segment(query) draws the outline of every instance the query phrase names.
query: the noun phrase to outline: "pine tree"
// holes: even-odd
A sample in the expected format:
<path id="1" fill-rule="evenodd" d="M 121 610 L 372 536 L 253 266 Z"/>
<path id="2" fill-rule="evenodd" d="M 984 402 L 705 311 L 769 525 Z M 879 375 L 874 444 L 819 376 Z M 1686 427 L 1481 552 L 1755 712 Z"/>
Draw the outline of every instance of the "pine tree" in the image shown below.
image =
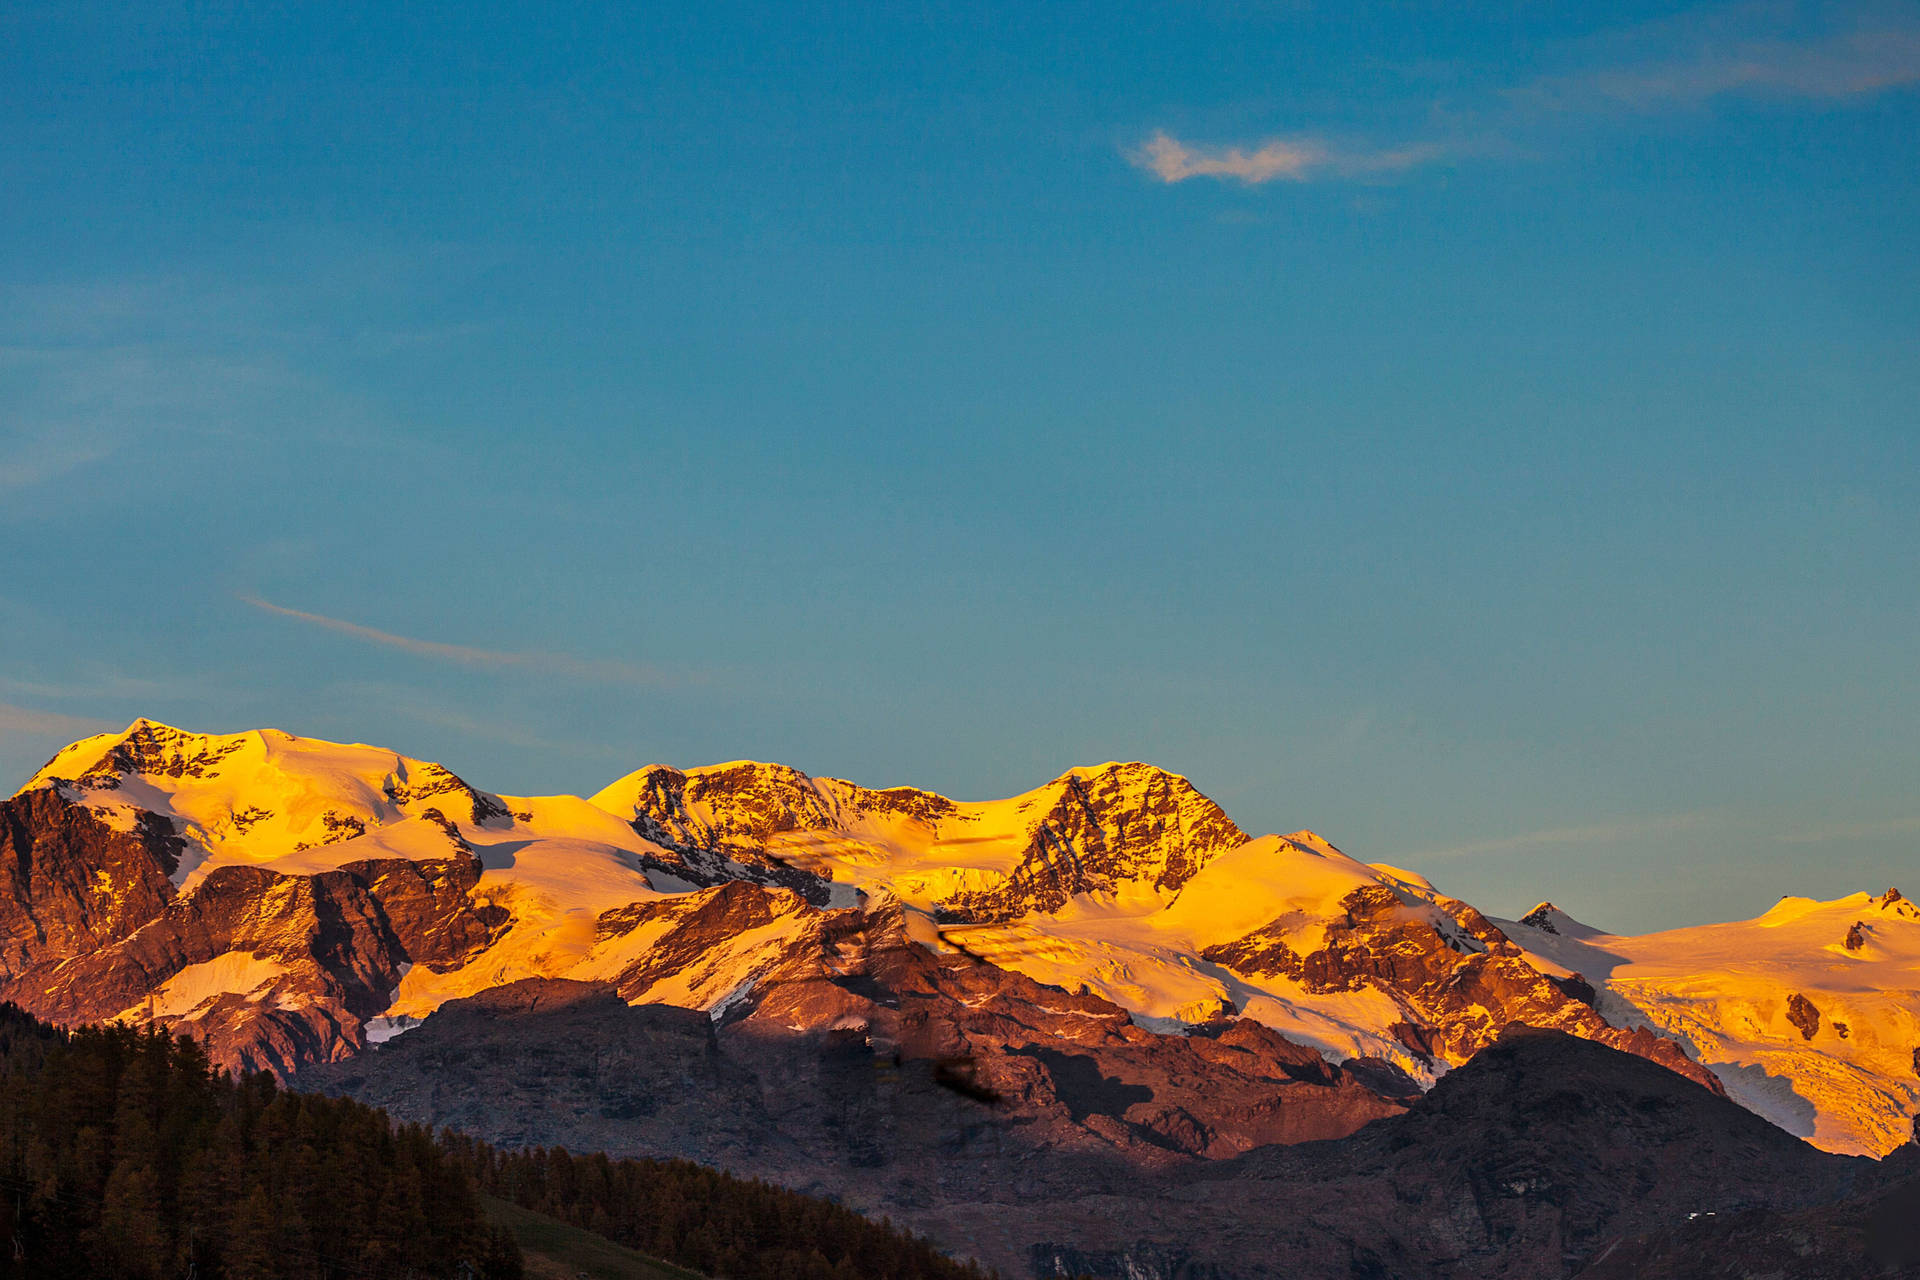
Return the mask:
<path id="1" fill-rule="evenodd" d="M 149 1163 L 128 1159 L 116 1164 L 107 1181 L 94 1236 L 94 1252 L 105 1261 L 114 1274 L 136 1280 L 158 1277 L 173 1253 L 167 1227 L 162 1216 L 158 1180 Z"/>

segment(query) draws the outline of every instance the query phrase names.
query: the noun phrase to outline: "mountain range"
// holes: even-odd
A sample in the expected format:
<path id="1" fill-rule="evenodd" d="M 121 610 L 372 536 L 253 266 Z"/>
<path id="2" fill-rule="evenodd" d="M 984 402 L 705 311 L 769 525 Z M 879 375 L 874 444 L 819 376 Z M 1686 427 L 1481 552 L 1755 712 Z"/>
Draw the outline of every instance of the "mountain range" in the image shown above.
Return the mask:
<path id="1" fill-rule="evenodd" d="M 1513 921 L 1493 918 L 1410 870 L 1357 861 L 1311 831 L 1251 837 L 1185 778 L 1138 762 L 1081 767 L 1006 801 L 964 802 L 904 786 L 877 790 L 759 762 L 637 770 L 589 797 L 494 795 L 433 762 L 266 730 L 211 736 L 146 721 L 66 747 L 0 808 L 0 996 L 52 1021 L 152 1024 L 204 1039 L 214 1060 L 364 1096 L 410 1118 L 469 1122 L 490 1138 L 687 1155 L 885 1211 L 1005 1265 L 1090 1267 L 1104 1223 L 1163 1221 L 1126 1208 L 1131 1180 L 1205 1168 L 1244 1191 L 1270 1153 L 1360 1133 L 1420 1133 L 1450 1082 L 1529 1028 L 1594 1044 L 1602 1062 L 1636 1056 L 1679 1090 L 1836 1155 L 1885 1157 L 1911 1142 L 1920 1105 L 1920 910 L 1895 890 L 1822 902 L 1788 897 L 1759 918 L 1632 937 L 1607 934 L 1546 903 Z M 1035 1235 L 1046 1223 L 967 1208 L 1024 1185 L 1033 1204 L 1109 1202 L 1072 1241 Z M 1144 1240 L 1126 1262 L 1140 1272 L 1248 1265 L 1241 1253 L 1159 1263 Z M 1495 1220 L 1480 1210 L 1456 1244 L 1484 1262 Z M 1591 1224 L 1553 1248 L 1583 1260 L 1605 1233 Z M 1785 1192 L 1731 1199 L 1782 1213 L 1813 1202 Z M 1432 1240 L 1402 1244 L 1433 1275 L 1452 1265 Z M 1855 1174 L 1799 1177 L 1840 1195 Z M 921 1147 L 949 1157 L 935 1174 L 910 1158 Z"/>

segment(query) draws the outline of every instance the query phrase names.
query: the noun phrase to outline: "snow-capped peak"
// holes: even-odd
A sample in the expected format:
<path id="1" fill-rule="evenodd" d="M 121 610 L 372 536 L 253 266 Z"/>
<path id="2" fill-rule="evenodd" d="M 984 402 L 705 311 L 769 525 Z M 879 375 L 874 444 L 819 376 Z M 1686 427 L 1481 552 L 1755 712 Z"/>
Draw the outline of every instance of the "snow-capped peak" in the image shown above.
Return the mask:
<path id="1" fill-rule="evenodd" d="M 1576 940 L 1601 936 L 1603 932 L 1577 920 L 1550 901 L 1542 901 L 1519 918 L 1517 923 L 1542 932 Z"/>
<path id="2" fill-rule="evenodd" d="M 427 834 L 425 847 L 440 856 L 462 844 L 458 828 L 505 820 L 508 811 L 498 798 L 474 789 L 443 766 L 363 744 L 339 744 L 268 728 L 227 735 L 194 733 L 142 718 L 122 732 L 83 739 L 59 753 L 21 789 L 51 787 L 97 813 L 117 829 L 130 831 L 143 813 L 166 819 L 187 847 L 175 873 L 176 884 L 190 885 L 219 863 L 273 861 L 358 840 L 372 830 L 423 818 L 446 833 L 444 839 Z M 424 856 L 421 846 L 413 842 L 409 856 Z"/>
<path id="3" fill-rule="evenodd" d="M 592 796 L 500 797 L 476 790 L 443 766 L 367 745 L 332 743 L 271 730 L 199 735 L 145 719 L 65 748 L 27 783 L 23 808 L 62 816 L 75 807 L 168 850 L 148 887 L 125 901 L 189 918 L 202 905 L 256 893 L 297 895 L 298 876 L 433 878 L 462 919 L 459 946 L 398 974 L 379 971 L 390 1017 L 422 1017 L 444 1000 L 529 976 L 590 976 L 644 962 L 684 899 L 700 898 L 742 936 L 717 943 L 708 983 L 647 998 L 725 1001 L 786 938 L 820 928 L 820 910 L 886 903 L 915 941 L 958 948 L 1041 982 L 1097 994 L 1170 1031 L 1231 1009 L 1335 1056 L 1386 1056 L 1419 1075 L 1465 1059 L 1509 1020 L 1568 1028 L 1603 1040 L 1652 1023 L 1699 1055 L 1690 1062 L 1660 1040 L 1676 1071 L 1718 1070 L 1730 1095 L 1831 1149 L 1880 1152 L 1905 1135 L 1920 1098 L 1920 909 L 1896 890 L 1824 902 L 1788 897 L 1756 920 L 1629 938 L 1604 934 L 1544 901 L 1515 923 L 1491 921 L 1412 871 L 1358 861 L 1312 830 L 1251 839 L 1185 777 L 1135 761 L 1076 767 L 1021 795 L 972 803 L 909 787 L 874 789 L 772 763 L 739 760 L 690 770 L 650 764 Z M 257 944 L 234 934 L 227 949 L 160 973 L 128 959 L 130 997 L 255 996 L 293 980 L 255 965 Z M 94 900 L 119 901 L 112 874 L 100 860 L 67 877 L 75 929 L 95 928 Z M 228 897 L 199 888 L 232 863 L 276 872 L 222 877 Z M 755 912 L 776 897 L 782 906 L 764 921 Z"/>

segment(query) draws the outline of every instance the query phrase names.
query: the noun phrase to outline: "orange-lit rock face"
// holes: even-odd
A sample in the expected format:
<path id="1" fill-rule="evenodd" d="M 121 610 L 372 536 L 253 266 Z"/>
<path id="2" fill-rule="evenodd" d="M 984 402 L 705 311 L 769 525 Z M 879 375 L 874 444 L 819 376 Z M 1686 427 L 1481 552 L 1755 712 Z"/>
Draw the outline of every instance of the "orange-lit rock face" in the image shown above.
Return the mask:
<path id="1" fill-rule="evenodd" d="M 6 820 L 20 844 L 28 822 L 48 820 L 52 836 L 27 845 L 29 885 L 43 891 L 3 899 L 16 922 L 31 922 L 45 940 L 20 949 L 0 994 L 43 1017 L 71 1024 L 119 1019 L 160 1025 L 207 1040 L 216 1060 L 231 1067 L 285 1071 L 359 1048 L 364 1022 L 384 1009 L 407 966 L 457 965 L 489 940 L 502 915 L 469 895 L 481 871 L 472 857 L 428 862 L 397 860 L 357 863 L 317 875 L 289 876 L 251 866 L 221 866 L 183 896 L 160 874 L 160 857 L 137 838 L 116 834 L 91 815 L 44 789 L 6 802 Z M 125 870 L 127 890 L 114 891 L 105 880 L 90 904 L 65 891 L 76 854 Z"/>
<path id="2" fill-rule="evenodd" d="M 69 802 L 50 787 L 26 791 L 0 805 L 0 863 L 7 875 L 0 892 L 0 974 L 11 979 L 42 962 L 79 956 L 124 937 L 159 914 L 175 894 L 168 875 L 178 861 L 178 848 L 169 830 L 153 822 L 131 824 L 131 830 L 116 830 L 94 812 Z"/>
<path id="3" fill-rule="evenodd" d="M 687 772 L 652 765 L 595 795 L 594 803 L 629 820 L 639 836 L 674 853 L 701 884 L 740 876 L 740 867 L 753 868 L 754 878 L 813 895 L 817 886 L 792 880 L 795 870 L 855 882 L 909 880 L 908 896 L 935 910 L 942 919 L 973 922 L 1007 920 L 1032 911 L 1056 911 L 1074 895 L 1140 885 L 1175 891 L 1212 856 L 1247 839 L 1223 812 L 1185 779 L 1143 764 L 1113 764 L 1074 771 L 1033 792 L 1001 802 L 966 804 L 912 788 L 868 789 L 836 779 L 812 778 L 786 766 L 740 762 Z"/>
<path id="4" fill-rule="evenodd" d="M 650 765 L 592 796 L 502 797 L 479 791 L 439 764 L 275 732 L 201 736 L 145 722 L 64 750 L 5 806 L 0 914 L 0 993 L 53 1018 L 152 1021 L 208 1037 L 223 1063 L 281 1069 L 343 1057 L 416 1024 L 443 1004 L 528 978 L 606 982 L 624 1001 L 698 1009 L 728 1036 L 757 1031 L 850 1037 L 941 1067 L 948 1084 L 1066 1116 L 1069 1128 L 1130 1149 L 1219 1155 L 1241 1143 L 1331 1132 L 1482 1051 L 1513 1023 L 1558 1028 L 1640 1054 L 1717 1090 L 1716 1063 L 1734 1097 L 1768 1114 L 1784 1088 L 1816 1117 L 1798 1130 L 1840 1150 L 1881 1150 L 1920 1107 L 1912 1065 L 1920 1034 L 1909 994 L 1920 982 L 1920 912 L 1896 894 L 1778 910 L 1723 947 L 1714 928 L 1643 939 L 1611 939 L 1544 905 L 1517 924 L 1500 925 L 1411 872 L 1358 862 L 1311 832 L 1250 839 L 1187 780 L 1140 763 L 1083 767 L 1007 801 L 963 802 L 908 788 L 876 790 L 753 761 L 685 771 Z M 1728 1030 L 1751 1023 L 1792 1036 L 1776 1053 Z M 1358 1062 L 1311 1081 L 1314 1062 Z"/>
<path id="5" fill-rule="evenodd" d="M 1522 959 L 1520 949 L 1472 907 L 1453 899 L 1437 899 L 1441 920 L 1406 911 L 1409 904 L 1385 886 L 1357 889 L 1341 901 L 1346 915 L 1326 928 L 1324 945 L 1304 955 L 1294 953 L 1276 926 L 1202 951 L 1203 957 L 1252 976 L 1283 974 L 1312 992 L 1349 992 L 1372 988 L 1389 994 L 1407 1013 L 1394 1029 L 1413 1050 L 1458 1065 L 1494 1042 L 1512 1024 L 1559 1030 L 1653 1059 L 1719 1094 L 1719 1080 L 1707 1069 L 1690 1060 L 1672 1040 L 1610 1026 L 1593 1007 Z"/>

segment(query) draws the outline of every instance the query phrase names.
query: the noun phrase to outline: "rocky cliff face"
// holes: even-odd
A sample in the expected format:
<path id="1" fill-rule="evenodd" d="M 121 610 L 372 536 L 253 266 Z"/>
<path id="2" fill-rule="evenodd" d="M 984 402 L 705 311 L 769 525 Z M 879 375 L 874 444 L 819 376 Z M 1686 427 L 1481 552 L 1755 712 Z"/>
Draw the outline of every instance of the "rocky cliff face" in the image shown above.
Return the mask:
<path id="1" fill-rule="evenodd" d="M 414 964 L 455 966 L 487 943 L 501 919 L 468 897 L 481 871 L 476 859 L 429 862 L 389 861 L 358 863 L 315 876 L 284 876 L 262 868 L 232 866 L 216 869 L 187 897 L 175 897 L 138 927 L 88 950 L 27 966 L 0 986 L 0 996 L 52 1021 L 75 1024 L 125 1018 L 205 1039 L 215 1060 L 232 1067 L 289 1073 L 300 1064 L 349 1054 L 364 1045 L 364 1024 L 384 1010 L 406 969 Z"/>
<path id="2" fill-rule="evenodd" d="M 946 798 L 909 788 L 870 790 L 832 779 L 815 779 L 786 765 L 740 762 L 688 771 L 653 765 L 624 781 L 632 823 L 640 834 L 668 849 L 715 853 L 745 862 L 761 860 L 779 835 L 810 832 L 844 835 L 870 817 L 906 818 L 933 825 L 959 808 Z"/>
<path id="3" fill-rule="evenodd" d="M 1473 1059 L 1513 1024 L 1553 1027 L 1646 1056 L 1714 1091 L 1721 1085 L 1671 1038 L 1609 1021 L 1610 988 L 1593 932 L 1548 907 L 1505 929 L 1414 875 L 1360 863 L 1310 832 L 1251 840 L 1183 777 L 1137 763 L 1081 768 L 1007 801 L 961 802 L 909 788 L 873 789 L 750 761 L 696 770 L 647 767 L 593 797 L 495 797 L 433 763 L 274 732 L 199 736 L 145 721 L 64 750 L 0 811 L 0 993 L 49 1018 L 149 1021 L 208 1037 L 220 1062 L 283 1071 L 346 1057 L 458 1000 L 527 978 L 603 982 L 625 1002 L 696 1009 L 722 1029 L 862 1037 L 907 1061 L 945 1063 L 945 1083 L 1009 1099 L 1135 1160 L 1228 1155 L 1246 1145 L 1321 1136 L 1392 1109 L 1410 1086 Z M 1884 1054 L 1889 1015 L 1806 985 L 1820 1021 L 1797 1053 Z M 1861 942 L 1843 953 L 1864 964 L 1905 953 L 1904 899 L 1846 905 Z M 1516 946 L 1510 932 L 1582 949 L 1578 973 Z M 1150 1089 L 1152 1107 L 1106 1104 Z"/>
<path id="4" fill-rule="evenodd" d="M 1055 913 L 1077 894 L 1114 891 L 1129 883 L 1169 891 L 1178 890 L 1214 855 L 1245 843 L 1247 836 L 1219 808 L 1184 778 L 1137 763 L 1071 772 L 1052 783 L 1053 802 L 1039 816 L 1018 861 L 1001 885 L 958 893 L 939 905 L 945 919 L 970 922 L 1002 921 L 1033 912 Z"/>
<path id="5" fill-rule="evenodd" d="M 272 731 L 210 738 L 139 720 L 123 735 L 83 741 L 62 752 L 0 810 L 0 857 L 10 874 L 0 889 L 0 995 L 43 1017 L 69 1024 L 117 1019 L 156 1024 L 206 1039 L 217 1061 L 229 1066 L 283 1072 L 363 1046 L 365 1023 L 385 1009 L 410 967 L 455 968 L 505 929 L 506 914 L 473 896 L 483 868 L 447 809 L 472 826 L 500 823 L 507 811 L 442 767 L 368 749 L 309 744 Z M 401 857 L 327 858 L 328 849 L 388 852 L 365 836 L 408 822 L 420 834 Z M 304 861 L 314 873 L 288 873 Z"/>
<path id="6" fill-rule="evenodd" d="M 870 912 L 796 910 L 806 919 L 713 1016 L 628 1001 L 696 965 L 702 940 L 723 941 L 794 910 L 779 890 L 734 884 L 705 892 L 670 923 L 667 950 L 684 954 L 680 963 L 653 960 L 604 984 L 531 979 L 447 1004 L 415 1030 L 366 1055 L 303 1070 L 297 1081 L 345 1089 L 444 1124 L 494 1116 L 500 1124 L 526 1125 L 528 1116 L 571 1116 L 565 1128 L 535 1139 L 689 1155 L 735 1167 L 757 1166 L 807 1186 L 838 1163 L 923 1177 L 929 1152 L 968 1149 L 980 1157 L 967 1176 L 987 1185 L 1038 1151 L 1144 1169 L 1236 1154 L 1265 1143 L 1333 1138 L 1403 1109 L 1416 1088 L 1377 1064 L 1336 1065 L 1254 1023 L 1226 1021 L 1185 1038 L 1144 1032 L 1111 1003 L 1046 988 L 963 956 L 937 956 L 907 940 L 896 906 Z M 495 1094 L 505 1078 L 525 1083 Z"/>
<path id="7" fill-rule="evenodd" d="M 1454 899 L 1438 898 L 1441 916 L 1409 911 L 1410 897 L 1385 885 L 1358 888 L 1342 899 L 1343 916 L 1328 923 L 1316 949 L 1302 953 L 1289 944 L 1293 922 L 1282 920 L 1237 940 L 1204 949 L 1202 956 L 1246 975 L 1283 975 L 1313 992 L 1336 993 L 1372 990 L 1386 994 L 1404 1010 L 1404 1018 L 1390 1025 L 1394 1035 L 1423 1058 L 1462 1064 L 1499 1039 L 1509 1025 L 1558 1030 L 1649 1058 L 1719 1095 L 1725 1093 L 1714 1073 L 1687 1057 L 1678 1044 L 1646 1031 L 1611 1027 L 1596 1009 L 1591 985 L 1551 979 L 1526 961 L 1520 948 L 1473 907 Z"/>
<path id="8" fill-rule="evenodd" d="M 162 912 L 175 895 L 169 875 L 179 860 L 178 840 L 157 820 L 131 825 L 132 830 L 116 830 L 94 811 L 74 804 L 53 787 L 25 791 L 0 804 L 0 962 L 0 977 L 11 979 L 38 963 L 84 955 L 128 935 Z"/>
<path id="9" fill-rule="evenodd" d="M 916 847 L 994 843 L 1004 847 L 996 865 L 951 880 L 932 905 L 945 921 L 986 922 L 1060 909 L 1074 894 L 1112 891 L 1132 883 L 1174 892 L 1214 854 L 1246 842 L 1246 834 L 1186 779 L 1143 764 L 1113 764 L 1073 771 L 1038 790 L 999 805 L 969 805 L 914 788 L 868 789 L 836 779 L 816 779 L 786 766 L 741 762 L 688 772 L 653 765 L 600 792 L 594 802 L 629 820 L 638 836 L 673 852 L 688 879 L 702 885 L 743 878 L 788 888 L 815 902 L 825 901 L 821 852 L 865 854 L 869 859 L 896 860 Z"/>

